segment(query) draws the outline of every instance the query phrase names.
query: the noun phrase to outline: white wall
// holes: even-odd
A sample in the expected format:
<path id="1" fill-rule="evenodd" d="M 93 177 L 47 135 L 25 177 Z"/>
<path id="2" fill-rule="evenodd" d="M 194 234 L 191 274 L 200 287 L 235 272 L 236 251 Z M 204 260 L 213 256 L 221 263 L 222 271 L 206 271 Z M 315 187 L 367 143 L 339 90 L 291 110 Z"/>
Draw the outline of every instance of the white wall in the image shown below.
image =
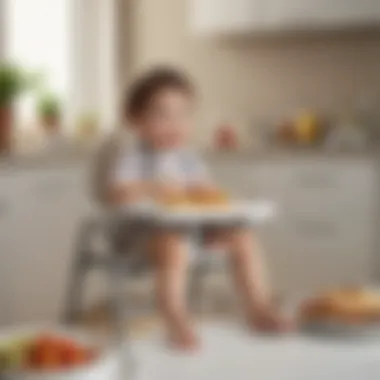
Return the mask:
<path id="1" fill-rule="evenodd" d="M 5 45 L 5 2 L 4 0 L 0 0 L 0 61 L 4 55 Z"/>
<path id="2" fill-rule="evenodd" d="M 72 97 L 72 108 L 75 115 L 80 117 L 84 113 L 94 113 L 100 118 L 103 128 L 111 128 L 115 122 L 115 113 L 118 95 L 117 90 L 117 53 L 116 49 L 117 43 L 117 34 L 116 1 L 102 0 L 75 0 L 72 12 L 74 17 L 72 38 L 74 48 L 72 60 L 74 83 Z"/>

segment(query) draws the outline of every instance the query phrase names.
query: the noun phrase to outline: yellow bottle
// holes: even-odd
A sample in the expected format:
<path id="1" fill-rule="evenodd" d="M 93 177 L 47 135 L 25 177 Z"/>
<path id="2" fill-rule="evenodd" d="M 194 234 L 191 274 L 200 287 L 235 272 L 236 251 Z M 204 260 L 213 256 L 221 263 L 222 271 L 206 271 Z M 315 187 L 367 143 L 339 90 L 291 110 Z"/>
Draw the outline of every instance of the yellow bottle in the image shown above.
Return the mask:
<path id="1" fill-rule="evenodd" d="M 297 118 L 295 122 L 296 135 L 298 140 L 301 144 L 307 145 L 313 143 L 316 137 L 318 126 L 317 118 L 314 113 L 310 112 L 302 112 Z"/>

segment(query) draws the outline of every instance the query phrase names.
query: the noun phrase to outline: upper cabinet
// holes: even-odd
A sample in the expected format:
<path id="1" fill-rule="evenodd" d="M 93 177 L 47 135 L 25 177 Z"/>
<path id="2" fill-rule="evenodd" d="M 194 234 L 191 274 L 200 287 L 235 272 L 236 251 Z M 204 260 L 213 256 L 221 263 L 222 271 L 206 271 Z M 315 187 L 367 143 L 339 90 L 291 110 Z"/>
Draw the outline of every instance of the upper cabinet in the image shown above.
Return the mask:
<path id="1" fill-rule="evenodd" d="M 188 0 L 190 3 L 190 18 L 192 30 L 201 34 L 217 34 L 241 32 L 247 31 L 251 29 L 260 29 L 264 27 L 265 23 L 265 1 L 245 0 Z"/>
<path id="2" fill-rule="evenodd" d="M 190 4 L 191 26 L 193 32 L 200 34 L 234 34 L 283 30 L 325 30 L 380 25 L 380 0 L 189 0 Z"/>

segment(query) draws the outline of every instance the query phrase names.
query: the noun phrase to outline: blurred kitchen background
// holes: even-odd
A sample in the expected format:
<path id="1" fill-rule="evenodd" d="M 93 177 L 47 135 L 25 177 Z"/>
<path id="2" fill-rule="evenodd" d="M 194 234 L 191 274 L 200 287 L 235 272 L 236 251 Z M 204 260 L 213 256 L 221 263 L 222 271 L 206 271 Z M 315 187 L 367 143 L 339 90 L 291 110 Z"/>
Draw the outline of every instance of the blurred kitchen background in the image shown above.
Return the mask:
<path id="1" fill-rule="evenodd" d="M 170 64 L 184 68 L 193 76 L 199 88 L 200 97 L 195 142 L 205 153 L 217 180 L 233 194 L 240 197 L 272 199 L 278 203 L 280 214 L 276 220 L 259 231 L 266 249 L 275 291 L 281 297 L 342 284 L 374 284 L 380 275 L 380 203 L 380 1 L 373 0 L 0 0 L 0 325 L 19 322 L 56 320 L 62 316 L 73 257 L 76 233 L 83 220 L 97 211 L 97 205 L 91 198 L 88 182 L 92 153 L 105 140 L 119 135 L 123 125 L 119 106 L 125 89 L 136 73 L 155 64 Z M 95 272 L 89 280 L 86 304 L 90 306 L 99 303 L 107 295 L 104 274 Z M 142 278 L 125 288 L 148 294 L 149 281 Z"/>

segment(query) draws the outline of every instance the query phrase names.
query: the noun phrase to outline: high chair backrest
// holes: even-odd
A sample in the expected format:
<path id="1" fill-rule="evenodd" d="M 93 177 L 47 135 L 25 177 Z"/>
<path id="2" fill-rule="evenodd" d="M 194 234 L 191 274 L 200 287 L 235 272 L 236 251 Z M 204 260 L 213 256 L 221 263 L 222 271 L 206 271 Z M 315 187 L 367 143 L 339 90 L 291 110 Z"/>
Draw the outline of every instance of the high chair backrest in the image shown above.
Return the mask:
<path id="1" fill-rule="evenodd" d="M 92 196 L 97 203 L 103 207 L 109 207 L 109 191 L 111 176 L 113 172 L 117 158 L 128 148 L 128 138 L 122 133 L 114 133 L 101 143 L 97 150 L 93 160 L 91 178 L 91 188 Z"/>

